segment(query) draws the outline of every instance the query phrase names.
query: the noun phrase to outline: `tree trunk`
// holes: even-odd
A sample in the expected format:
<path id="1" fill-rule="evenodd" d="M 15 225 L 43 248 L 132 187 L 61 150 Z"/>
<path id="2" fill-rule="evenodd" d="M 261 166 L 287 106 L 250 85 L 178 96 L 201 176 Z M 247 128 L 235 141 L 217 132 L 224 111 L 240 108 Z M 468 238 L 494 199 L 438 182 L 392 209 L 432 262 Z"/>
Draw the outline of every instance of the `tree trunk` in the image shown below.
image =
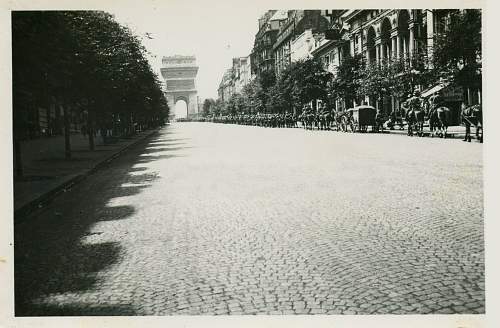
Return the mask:
<path id="1" fill-rule="evenodd" d="M 20 177 L 24 176 L 23 175 L 23 168 L 21 150 L 21 142 L 18 137 L 14 137 L 14 146 L 15 166 L 15 176 Z"/>
<path id="2" fill-rule="evenodd" d="M 94 110 L 91 108 L 89 108 L 88 119 L 88 124 L 89 144 L 89 148 L 91 151 L 95 150 L 94 130 Z"/>
<path id="3" fill-rule="evenodd" d="M 65 158 L 67 159 L 71 159 L 71 151 L 70 130 L 70 118 L 68 106 L 66 102 L 63 105 L 64 132 L 65 140 Z"/>
<path id="4" fill-rule="evenodd" d="M 132 136 L 136 134 L 135 123 L 134 118 L 132 113 L 130 113 L 130 126 L 129 124 L 130 132 L 131 132 L 130 135 Z"/>

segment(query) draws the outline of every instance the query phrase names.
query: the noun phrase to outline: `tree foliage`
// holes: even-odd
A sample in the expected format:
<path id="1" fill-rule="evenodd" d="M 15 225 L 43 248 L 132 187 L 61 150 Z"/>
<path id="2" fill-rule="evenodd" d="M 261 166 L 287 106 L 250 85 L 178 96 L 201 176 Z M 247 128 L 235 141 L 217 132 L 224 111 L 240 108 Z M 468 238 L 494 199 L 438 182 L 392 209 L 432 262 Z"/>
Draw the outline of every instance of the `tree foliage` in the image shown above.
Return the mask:
<path id="1" fill-rule="evenodd" d="M 221 115 L 225 113 L 225 109 L 226 105 L 224 101 L 222 99 L 218 98 L 215 102 L 213 109 L 213 115 L 217 116 Z"/>
<path id="2" fill-rule="evenodd" d="M 334 78 L 329 81 L 328 86 L 328 94 L 330 102 L 339 99 L 345 99 L 347 106 L 351 106 L 358 93 L 357 93 L 360 86 L 361 78 L 361 71 L 363 66 L 362 57 L 359 53 L 353 57 L 349 55 L 341 61 L 340 65 L 336 69 Z"/>
<path id="3" fill-rule="evenodd" d="M 242 94 L 244 101 L 244 105 L 248 112 L 253 113 L 264 112 L 264 103 L 265 101 L 264 96 L 264 92 L 260 83 L 256 78 L 243 87 Z"/>
<path id="4" fill-rule="evenodd" d="M 226 111 L 230 114 L 234 115 L 238 113 L 241 113 L 245 111 L 245 107 L 244 100 L 242 95 L 238 93 L 233 93 L 227 103 L 226 107 Z"/>
<path id="5" fill-rule="evenodd" d="M 327 85 L 331 77 L 331 73 L 327 72 L 319 61 L 314 59 L 308 59 L 293 63 L 284 69 L 277 78 L 275 84 L 267 90 L 267 96 L 268 99 L 267 106 L 268 111 L 281 113 L 295 109 L 299 109 L 311 101 L 319 99 L 325 101 L 327 98 Z"/>
<path id="6" fill-rule="evenodd" d="M 374 63 L 372 64 L 368 64 L 363 67 L 360 73 L 360 82 L 358 90 L 358 98 L 364 98 L 364 96 L 380 98 L 381 96 L 389 94 L 392 86 L 391 80 L 393 71 L 391 70 L 392 66 L 385 63 L 379 65 Z"/>
<path id="7" fill-rule="evenodd" d="M 202 115 L 206 117 L 213 113 L 215 104 L 216 102 L 214 99 L 210 98 L 204 100 L 202 107 L 203 110 Z"/>
<path id="8" fill-rule="evenodd" d="M 25 123 L 31 107 L 48 107 L 50 103 L 59 102 L 88 113 L 90 123 L 98 126 L 113 117 L 120 117 L 123 123 L 141 122 L 146 123 L 159 122 L 168 116 L 169 110 L 158 79 L 147 61 L 145 48 L 141 44 L 141 40 L 127 28 L 118 24 L 110 14 L 99 11 L 33 11 L 27 12 L 17 11 L 12 13 L 12 35 L 14 110 L 15 131 L 19 132 L 33 127 Z"/>
<path id="9" fill-rule="evenodd" d="M 294 105 L 301 107 L 305 104 L 317 99 L 326 101 L 328 96 L 327 87 L 328 83 L 332 77 L 332 74 L 324 69 L 322 64 L 319 60 L 311 58 L 297 62 L 289 66 L 290 74 L 287 85 L 291 93 Z"/>
<path id="10" fill-rule="evenodd" d="M 449 17 L 449 25 L 435 36 L 435 45 L 433 51 L 434 66 L 440 76 L 454 84 L 467 88 L 481 89 L 482 66 L 481 18 L 481 9 L 467 9 L 465 10 L 456 10 L 448 11 Z"/>

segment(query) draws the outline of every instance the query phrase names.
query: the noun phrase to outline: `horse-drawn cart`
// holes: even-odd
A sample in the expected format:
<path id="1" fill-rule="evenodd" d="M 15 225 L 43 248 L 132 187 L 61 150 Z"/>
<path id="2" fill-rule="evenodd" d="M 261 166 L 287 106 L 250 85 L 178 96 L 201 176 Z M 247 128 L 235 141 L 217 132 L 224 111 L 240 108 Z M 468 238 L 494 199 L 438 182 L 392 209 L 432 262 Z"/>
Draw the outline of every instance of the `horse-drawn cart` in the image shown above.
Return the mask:
<path id="1" fill-rule="evenodd" d="M 360 132 L 366 132 L 369 125 L 374 131 L 376 124 L 376 110 L 373 106 L 361 105 L 363 106 L 358 106 L 347 110 L 351 117 L 351 128 L 353 132 L 359 131 Z"/>

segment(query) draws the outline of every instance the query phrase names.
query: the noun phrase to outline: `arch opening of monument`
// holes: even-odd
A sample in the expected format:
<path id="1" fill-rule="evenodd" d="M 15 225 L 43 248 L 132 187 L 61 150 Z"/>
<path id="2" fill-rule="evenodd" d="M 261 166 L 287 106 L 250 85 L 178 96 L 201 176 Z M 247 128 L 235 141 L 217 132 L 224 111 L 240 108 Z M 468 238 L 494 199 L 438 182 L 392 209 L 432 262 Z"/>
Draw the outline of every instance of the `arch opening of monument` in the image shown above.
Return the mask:
<path id="1" fill-rule="evenodd" d="M 188 106 L 187 101 L 183 98 L 177 98 L 177 99 L 175 103 L 175 116 L 177 119 L 182 118 L 187 118 L 188 116 Z"/>
<path id="2" fill-rule="evenodd" d="M 170 108 L 175 108 L 176 117 L 179 118 L 177 115 L 177 106 L 178 100 L 183 100 L 187 106 L 186 115 L 179 112 L 180 116 L 189 118 L 198 116 L 198 99 L 196 86 L 195 82 L 198 70 L 195 56 L 184 56 L 176 55 L 174 56 L 163 57 L 162 62 L 163 66 L 161 70 L 162 75 L 165 80 L 165 95 Z"/>

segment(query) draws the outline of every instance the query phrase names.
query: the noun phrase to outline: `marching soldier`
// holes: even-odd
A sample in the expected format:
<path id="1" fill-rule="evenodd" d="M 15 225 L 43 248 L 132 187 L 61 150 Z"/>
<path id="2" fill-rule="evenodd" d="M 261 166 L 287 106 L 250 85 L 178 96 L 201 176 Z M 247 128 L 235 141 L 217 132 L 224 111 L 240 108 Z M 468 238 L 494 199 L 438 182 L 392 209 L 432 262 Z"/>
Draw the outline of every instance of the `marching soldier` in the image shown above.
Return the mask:
<path id="1" fill-rule="evenodd" d="M 415 120 L 415 111 L 417 111 L 421 110 L 422 106 L 422 99 L 420 96 L 420 92 L 417 90 L 415 90 L 412 97 L 407 100 L 406 103 L 407 108 L 406 111 L 406 117 L 408 124 L 408 135 L 411 136 L 413 135 L 413 126 L 411 126 L 412 122 L 413 124 Z"/>

